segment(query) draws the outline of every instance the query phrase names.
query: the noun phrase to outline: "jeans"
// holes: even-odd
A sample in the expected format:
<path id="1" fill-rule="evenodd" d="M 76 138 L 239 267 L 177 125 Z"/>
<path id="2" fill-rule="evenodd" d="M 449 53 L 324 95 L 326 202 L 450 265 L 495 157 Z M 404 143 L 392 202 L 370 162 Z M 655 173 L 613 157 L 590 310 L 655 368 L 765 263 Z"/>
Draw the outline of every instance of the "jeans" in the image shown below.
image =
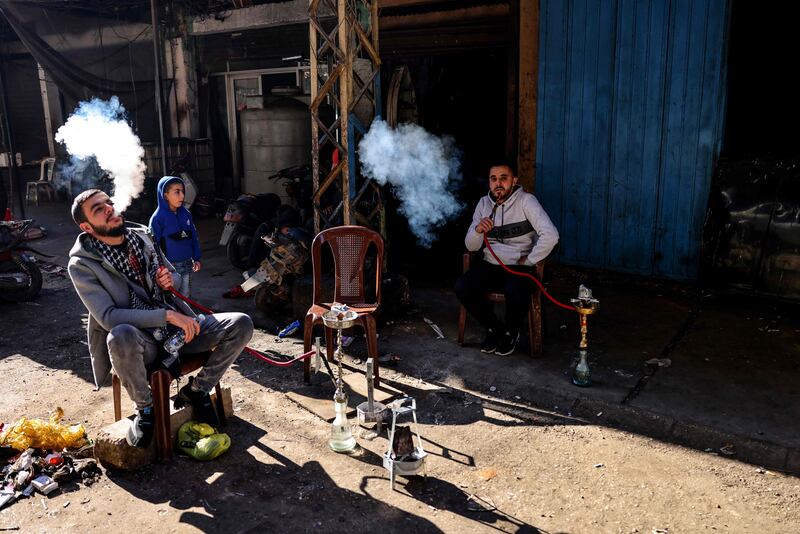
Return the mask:
<path id="1" fill-rule="evenodd" d="M 484 326 L 496 332 L 510 331 L 514 336 L 518 331 L 529 309 L 531 296 L 534 289 L 534 282 L 526 278 L 513 275 L 505 271 L 498 265 L 490 264 L 482 259 L 478 259 L 472 263 L 469 270 L 458 279 L 455 288 L 456 296 L 470 314 Z M 505 315 L 505 324 L 501 323 L 495 315 L 493 303 L 486 299 L 486 294 L 492 292 L 504 293 L 506 306 Z M 519 272 L 534 273 L 534 267 L 515 265 L 511 269 Z"/>
<path id="2" fill-rule="evenodd" d="M 204 352 L 216 348 L 211 352 L 206 364 L 196 377 L 196 384 L 203 391 L 210 393 L 233 362 L 237 358 L 251 338 L 253 331 L 253 324 L 250 316 L 240 313 L 219 313 L 206 316 L 200 325 L 200 333 L 180 350 L 180 355 Z M 138 410 L 153 404 L 146 368 L 155 363 L 160 353 L 159 344 L 152 335 L 129 324 L 121 324 L 114 327 L 107 337 L 107 344 L 113 368 Z"/>
<path id="3" fill-rule="evenodd" d="M 191 275 L 193 271 L 193 259 L 188 259 L 172 263 L 172 264 L 178 274 L 180 275 L 181 279 L 180 285 L 176 289 L 185 296 L 190 296 L 191 286 Z"/>

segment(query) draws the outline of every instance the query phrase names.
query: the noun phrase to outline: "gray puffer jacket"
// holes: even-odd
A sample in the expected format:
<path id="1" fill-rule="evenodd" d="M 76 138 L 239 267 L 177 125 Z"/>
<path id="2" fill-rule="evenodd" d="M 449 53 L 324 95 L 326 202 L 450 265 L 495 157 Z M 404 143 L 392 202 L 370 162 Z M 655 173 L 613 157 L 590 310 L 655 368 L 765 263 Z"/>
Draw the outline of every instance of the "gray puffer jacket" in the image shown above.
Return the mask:
<path id="1" fill-rule="evenodd" d="M 166 327 L 166 309 L 144 310 L 130 309 L 129 286 L 145 301 L 149 301 L 149 297 L 141 286 L 129 282 L 127 278 L 108 263 L 93 246 L 89 234 L 80 233 L 70 253 L 68 271 L 76 291 L 89 313 L 87 332 L 91 360 L 96 388 L 106 383 L 112 368 L 107 346 L 107 336 L 111 329 L 120 324 L 129 324 L 138 328 Z M 146 259 L 145 269 L 149 270 L 151 253 L 154 249 L 153 244 L 145 232 L 134 230 L 143 240 Z M 175 285 L 180 284 L 180 278 L 169 263 L 164 259 L 165 265 L 172 272 Z"/>

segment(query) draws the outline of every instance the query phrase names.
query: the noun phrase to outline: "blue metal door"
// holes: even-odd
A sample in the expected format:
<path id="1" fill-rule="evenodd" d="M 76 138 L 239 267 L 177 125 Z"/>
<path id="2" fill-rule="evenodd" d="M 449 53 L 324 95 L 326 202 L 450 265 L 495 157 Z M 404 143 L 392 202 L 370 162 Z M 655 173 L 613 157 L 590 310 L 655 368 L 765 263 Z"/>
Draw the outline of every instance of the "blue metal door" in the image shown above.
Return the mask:
<path id="1" fill-rule="evenodd" d="M 541 0 L 536 194 L 561 232 L 559 258 L 566 263 L 687 280 L 696 276 L 702 227 L 714 164 L 721 145 L 725 105 L 724 67 L 728 4 L 725 0 Z"/>

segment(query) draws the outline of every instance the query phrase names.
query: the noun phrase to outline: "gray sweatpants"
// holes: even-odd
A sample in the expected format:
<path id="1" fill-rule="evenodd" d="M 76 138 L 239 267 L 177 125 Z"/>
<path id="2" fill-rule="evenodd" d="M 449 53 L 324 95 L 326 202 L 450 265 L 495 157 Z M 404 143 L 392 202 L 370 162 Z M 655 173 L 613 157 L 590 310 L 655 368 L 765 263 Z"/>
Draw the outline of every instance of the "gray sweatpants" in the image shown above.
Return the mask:
<path id="1" fill-rule="evenodd" d="M 197 386 L 205 392 L 211 392 L 229 367 L 239 355 L 250 340 L 253 332 L 253 324 L 250 316 L 240 313 L 219 313 L 211 315 L 207 315 L 200 325 L 200 333 L 179 351 L 181 355 L 208 351 L 215 347 L 206 364 L 196 377 Z M 150 333 L 141 330 L 129 324 L 121 324 L 113 328 L 106 338 L 112 365 L 121 382 L 138 409 L 152 405 L 152 397 L 145 367 L 155 362 L 159 354 L 158 343 Z"/>

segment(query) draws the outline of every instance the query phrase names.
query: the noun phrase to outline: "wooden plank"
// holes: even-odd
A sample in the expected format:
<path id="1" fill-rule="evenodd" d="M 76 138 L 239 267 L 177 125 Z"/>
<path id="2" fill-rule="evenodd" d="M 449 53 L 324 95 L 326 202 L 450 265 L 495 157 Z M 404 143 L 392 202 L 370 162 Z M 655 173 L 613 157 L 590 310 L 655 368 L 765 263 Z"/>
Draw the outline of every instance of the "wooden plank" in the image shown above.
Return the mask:
<path id="1" fill-rule="evenodd" d="M 539 58 L 539 0 L 519 2 L 519 65 L 518 69 L 519 101 L 518 105 L 519 113 L 517 160 L 519 183 L 530 192 L 535 192 L 536 131 L 537 119 L 538 68 Z"/>
<path id="2" fill-rule="evenodd" d="M 381 31 L 425 26 L 448 25 L 486 19 L 505 18 L 509 16 L 509 8 L 507 4 L 495 4 L 442 11 L 438 11 L 413 15 L 393 16 L 380 16 Z M 522 4 L 533 4 L 538 3 L 528 0 Z"/>
<path id="3" fill-rule="evenodd" d="M 635 0 L 620 1 L 617 23 L 617 45 L 615 89 L 616 97 L 612 143 L 611 186 L 609 205 L 606 264 L 627 272 L 651 274 L 653 242 L 661 152 L 662 109 L 667 40 L 666 25 L 666 4 L 657 1 L 639 2 Z"/>
<path id="4" fill-rule="evenodd" d="M 538 128 L 537 143 L 537 165 L 540 171 L 536 186 L 536 195 L 561 233 L 566 236 L 564 229 L 565 212 L 564 207 L 565 134 L 567 66 L 568 48 L 567 43 L 568 13 L 568 4 L 559 1 L 541 0 L 540 27 L 542 47 L 541 55 L 547 59 L 542 62 L 539 85 L 539 97 L 537 117 Z M 562 256 L 564 238 L 561 247 L 557 249 L 557 255 Z"/>
<path id="5" fill-rule="evenodd" d="M 505 155 L 510 158 L 515 157 L 518 143 L 517 126 L 517 119 L 519 115 L 519 99 L 518 95 L 519 85 L 519 50 L 521 46 L 519 35 L 519 0 L 509 0 L 509 9 L 508 25 L 509 43 L 507 50 L 506 109 Z"/>
<path id="6" fill-rule="evenodd" d="M 591 146 L 591 167 L 586 195 L 589 199 L 588 218 L 588 226 L 583 233 L 589 237 L 584 254 L 584 261 L 592 265 L 602 265 L 605 255 L 605 244 L 607 232 L 607 207 L 608 203 L 611 126 L 615 38 L 616 0 L 601 0 L 589 6 L 589 15 L 592 29 L 590 33 L 592 40 L 588 43 L 593 51 L 592 55 L 587 57 L 587 72 L 591 73 L 594 94 L 590 105 L 584 109 L 594 109 L 591 117 L 585 117 L 584 123 L 593 125 L 590 130 L 585 130 L 584 135 L 587 140 L 586 147 Z"/>

